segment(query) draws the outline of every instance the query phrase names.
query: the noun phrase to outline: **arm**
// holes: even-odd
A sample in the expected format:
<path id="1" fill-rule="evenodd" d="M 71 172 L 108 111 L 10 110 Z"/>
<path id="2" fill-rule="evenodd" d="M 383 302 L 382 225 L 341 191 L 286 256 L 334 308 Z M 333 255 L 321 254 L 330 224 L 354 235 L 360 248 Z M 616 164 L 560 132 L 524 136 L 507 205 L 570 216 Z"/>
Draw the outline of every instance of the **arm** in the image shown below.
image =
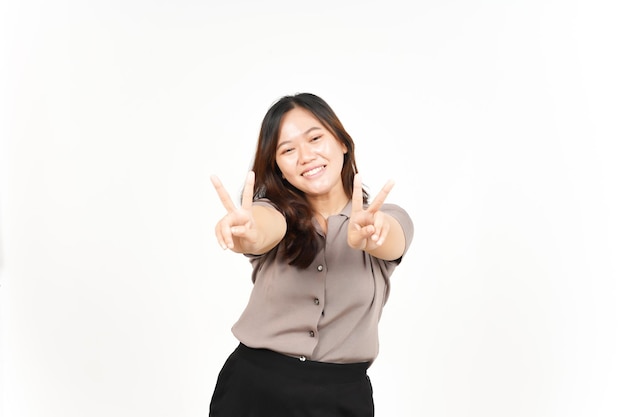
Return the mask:
<path id="1" fill-rule="evenodd" d="M 218 242 L 223 249 L 230 249 L 235 252 L 259 255 L 267 252 L 279 243 L 286 233 L 286 222 L 284 216 L 278 211 L 272 207 L 253 205 L 254 173 L 249 171 L 242 195 L 242 205 L 237 209 L 218 177 L 210 177 L 222 203 L 228 212 L 217 224 L 215 229 Z"/>
<path id="2" fill-rule="evenodd" d="M 285 235 L 286 231 L 286 221 L 283 215 L 277 210 L 271 207 L 255 205 L 252 208 L 252 216 L 257 228 L 256 236 L 256 241 L 252 241 L 246 240 L 244 236 L 239 236 L 234 233 L 234 247 L 231 248 L 234 252 L 258 255 L 266 253 L 275 247 L 282 239 Z"/>

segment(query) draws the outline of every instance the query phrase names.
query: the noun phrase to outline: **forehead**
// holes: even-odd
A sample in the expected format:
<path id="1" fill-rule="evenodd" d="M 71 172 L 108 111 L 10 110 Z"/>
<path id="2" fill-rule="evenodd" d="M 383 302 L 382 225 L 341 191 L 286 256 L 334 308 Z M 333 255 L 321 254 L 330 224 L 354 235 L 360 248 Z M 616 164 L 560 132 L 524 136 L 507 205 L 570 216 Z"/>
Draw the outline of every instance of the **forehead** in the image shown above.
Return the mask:
<path id="1" fill-rule="evenodd" d="M 296 139 L 301 136 L 305 135 L 310 131 L 318 129 L 324 129 L 323 124 L 308 110 L 297 107 L 285 113 L 282 119 L 279 134 L 279 142 Z"/>

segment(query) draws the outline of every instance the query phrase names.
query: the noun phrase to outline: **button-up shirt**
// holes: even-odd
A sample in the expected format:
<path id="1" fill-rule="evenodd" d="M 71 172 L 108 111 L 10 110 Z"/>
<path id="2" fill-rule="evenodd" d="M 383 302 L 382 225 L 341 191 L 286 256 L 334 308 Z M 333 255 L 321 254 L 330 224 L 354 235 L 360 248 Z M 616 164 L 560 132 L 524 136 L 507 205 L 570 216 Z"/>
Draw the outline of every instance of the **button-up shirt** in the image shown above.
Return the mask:
<path id="1" fill-rule="evenodd" d="M 266 259 L 261 263 L 261 256 L 248 256 L 253 267 L 252 280 L 254 284 L 247 306 L 232 329 L 235 338 L 251 348 L 264 348 L 301 359 L 337 363 L 372 362 L 378 354 L 378 325 L 383 308 L 389 296 L 389 278 L 403 257 L 390 262 L 376 258 L 366 252 L 349 247 L 347 243 L 347 232 L 351 207 L 350 201 L 342 212 L 327 219 L 327 231 L 325 235 L 315 220 L 319 251 L 309 268 L 301 269 L 289 265 L 287 260 L 279 256 L 281 243 L 266 255 Z M 413 224 L 407 212 L 395 204 L 384 204 L 379 210 L 397 219 L 404 231 L 406 243 L 403 256 L 407 251 L 413 236 Z M 253 204 L 271 205 L 268 201 L 260 200 Z"/>

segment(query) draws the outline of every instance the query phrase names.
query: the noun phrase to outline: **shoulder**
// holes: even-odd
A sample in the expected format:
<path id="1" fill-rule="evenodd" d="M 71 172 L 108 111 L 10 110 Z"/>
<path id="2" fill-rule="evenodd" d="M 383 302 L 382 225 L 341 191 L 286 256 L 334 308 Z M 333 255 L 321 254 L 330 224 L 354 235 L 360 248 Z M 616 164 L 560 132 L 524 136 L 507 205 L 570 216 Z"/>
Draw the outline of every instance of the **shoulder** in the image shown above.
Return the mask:
<path id="1" fill-rule="evenodd" d="M 253 201 L 253 205 L 263 206 L 270 207 L 277 209 L 279 208 L 271 201 L 267 198 L 260 198 Z"/>
<path id="2" fill-rule="evenodd" d="M 385 203 L 381 206 L 380 211 L 381 211 L 391 215 L 396 214 L 403 216 L 410 217 L 407 211 L 399 205 L 391 203 Z"/>
<path id="3" fill-rule="evenodd" d="M 414 230 L 414 225 L 412 220 L 408 212 L 399 205 L 388 203 L 386 203 L 381 206 L 380 211 L 392 217 L 397 220 L 401 227 L 404 233 L 406 242 L 408 247 L 411 242 L 413 238 Z"/>
<path id="4" fill-rule="evenodd" d="M 278 212 L 282 215 L 284 215 L 283 209 L 282 211 L 279 206 L 274 203 L 270 200 L 266 198 L 259 198 L 261 199 L 254 200 L 252 204 L 257 207 L 263 207 L 273 209 Z"/>
<path id="5" fill-rule="evenodd" d="M 408 212 L 399 205 L 388 203 L 386 203 L 381 206 L 380 211 L 393 217 L 400 222 L 402 226 L 413 227 L 413 224 L 410 216 Z"/>

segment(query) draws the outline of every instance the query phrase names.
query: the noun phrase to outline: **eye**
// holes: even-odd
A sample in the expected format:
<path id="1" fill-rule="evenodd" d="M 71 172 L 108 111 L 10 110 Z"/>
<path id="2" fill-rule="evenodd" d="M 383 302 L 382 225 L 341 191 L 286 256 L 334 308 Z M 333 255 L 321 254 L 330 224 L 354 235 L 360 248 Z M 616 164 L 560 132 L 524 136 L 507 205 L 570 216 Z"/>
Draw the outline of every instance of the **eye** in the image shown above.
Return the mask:
<path id="1" fill-rule="evenodd" d="M 295 148 L 284 148 L 281 152 L 281 154 L 287 154 L 291 153 L 294 149 Z"/>
<path id="2" fill-rule="evenodd" d="M 317 141 L 321 139 L 323 137 L 320 135 L 318 136 L 316 136 L 312 138 L 311 137 L 311 141 Z"/>

